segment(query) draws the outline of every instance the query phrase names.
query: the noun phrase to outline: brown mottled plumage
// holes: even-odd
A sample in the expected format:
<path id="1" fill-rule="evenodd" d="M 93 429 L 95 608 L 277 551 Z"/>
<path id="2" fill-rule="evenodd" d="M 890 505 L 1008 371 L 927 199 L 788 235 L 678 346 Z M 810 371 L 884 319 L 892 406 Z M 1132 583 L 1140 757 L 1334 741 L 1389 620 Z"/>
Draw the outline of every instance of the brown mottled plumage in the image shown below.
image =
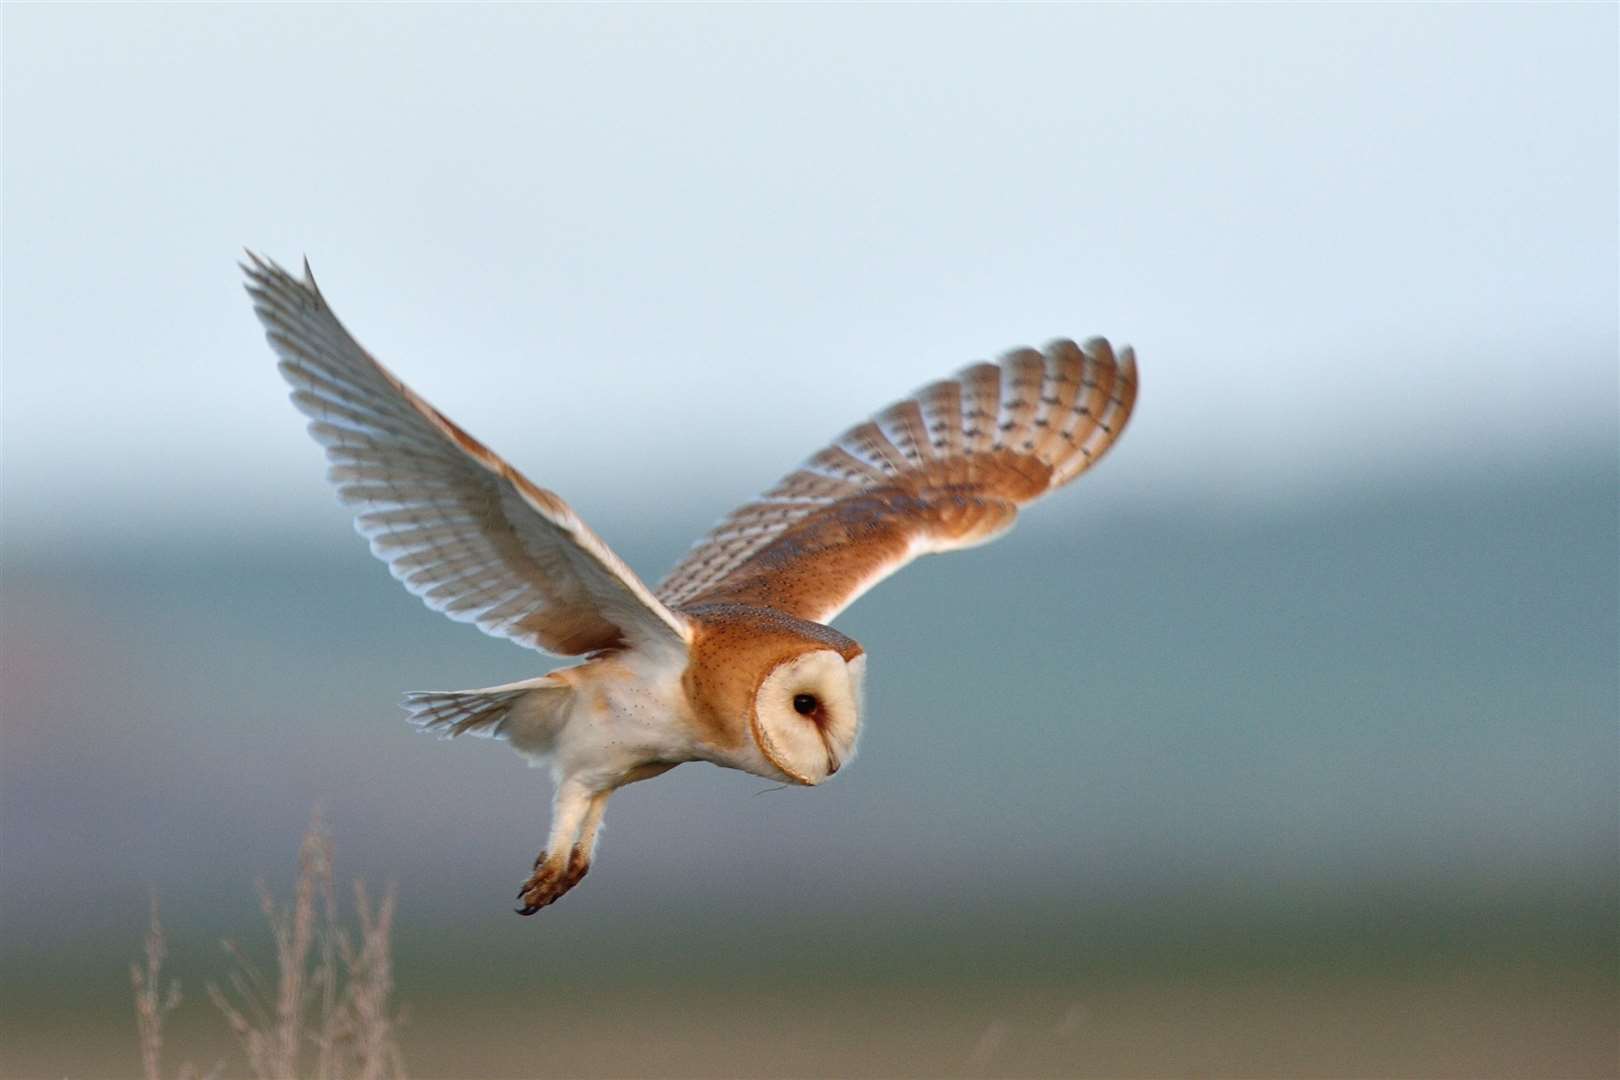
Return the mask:
<path id="1" fill-rule="evenodd" d="M 1134 355 L 1127 347 L 1117 356 L 1105 340 L 1093 339 L 1082 348 L 1069 341 L 1054 341 L 1043 354 L 1026 348 L 1009 353 L 999 364 L 980 363 L 924 389 L 853 428 L 753 502 L 734 511 L 688 553 L 657 589 L 659 597 L 675 607 L 717 600 L 771 607 L 814 621 L 828 621 L 866 590 L 919 554 L 957 549 L 989 540 L 1011 526 L 1019 507 L 1077 477 L 1114 443 L 1130 414 L 1136 394 Z"/>
<path id="2" fill-rule="evenodd" d="M 1043 353 L 1023 348 L 928 386 L 854 427 L 759 498 L 735 510 L 685 556 L 654 593 L 555 494 L 536 486 L 402 383 L 360 347 L 332 314 L 306 268 L 303 281 L 250 253 L 246 286 L 298 406 L 331 463 L 329 476 L 376 555 L 429 607 L 536 650 L 586 657 L 583 663 L 502 687 L 407 694 L 411 720 L 425 730 L 500 738 L 536 763 L 550 764 L 556 783 L 549 840 L 518 896 L 529 915 L 571 890 L 588 872 L 606 801 L 614 790 L 690 761 L 704 761 L 802 785 L 818 785 L 851 760 L 859 733 L 866 658 L 860 645 L 824 624 L 870 587 L 917 556 L 980 544 L 1011 527 L 1020 507 L 1077 477 L 1119 439 L 1138 392 L 1134 356 L 1100 339 L 1052 342 Z"/>

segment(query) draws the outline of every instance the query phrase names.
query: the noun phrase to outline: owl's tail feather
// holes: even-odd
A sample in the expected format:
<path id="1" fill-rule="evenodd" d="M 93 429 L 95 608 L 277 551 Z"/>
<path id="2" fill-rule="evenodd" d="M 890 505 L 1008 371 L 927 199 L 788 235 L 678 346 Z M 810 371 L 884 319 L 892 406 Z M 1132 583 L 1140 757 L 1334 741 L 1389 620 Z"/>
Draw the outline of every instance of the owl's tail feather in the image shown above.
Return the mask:
<path id="1" fill-rule="evenodd" d="M 572 689 L 560 680 L 547 676 L 501 686 L 463 691 L 428 691 L 407 693 L 402 702 L 411 723 L 426 732 L 433 732 L 446 739 L 465 734 L 523 742 L 547 741 L 565 719 Z"/>

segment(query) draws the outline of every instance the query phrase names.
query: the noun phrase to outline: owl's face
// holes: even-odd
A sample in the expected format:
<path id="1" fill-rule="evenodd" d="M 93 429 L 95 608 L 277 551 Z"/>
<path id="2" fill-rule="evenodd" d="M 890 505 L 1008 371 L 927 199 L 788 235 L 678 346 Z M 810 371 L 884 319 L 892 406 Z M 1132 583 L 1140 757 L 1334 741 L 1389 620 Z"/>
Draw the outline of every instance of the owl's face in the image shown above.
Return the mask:
<path id="1" fill-rule="evenodd" d="M 779 662 L 766 673 L 753 696 L 749 721 L 749 736 L 762 761 L 767 769 L 748 768 L 762 775 L 779 776 L 803 785 L 816 785 L 829 778 L 854 755 L 860 722 L 866 657 L 863 653 L 848 660 L 832 649 L 813 649 Z"/>
<path id="2" fill-rule="evenodd" d="M 716 605 L 682 609 L 696 627 L 682 681 L 701 758 L 777 781 L 816 786 L 853 758 L 861 718 L 865 655 L 859 644 L 830 628 L 770 611 L 734 605 Z"/>

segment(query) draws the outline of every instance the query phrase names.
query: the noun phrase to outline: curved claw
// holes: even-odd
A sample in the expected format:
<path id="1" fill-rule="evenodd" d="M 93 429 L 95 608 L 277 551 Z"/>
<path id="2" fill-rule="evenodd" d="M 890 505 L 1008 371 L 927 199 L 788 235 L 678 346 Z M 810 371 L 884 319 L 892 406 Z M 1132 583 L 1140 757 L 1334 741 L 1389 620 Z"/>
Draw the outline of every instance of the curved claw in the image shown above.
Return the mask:
<path id="1" fill-rule="evenodd" d="M 520 907 L 514 908 L 515 913 L 524 916 L 530 916 L 539 910 L 539 906 L 525 905 Z M 527 883 L 517 891 L 516 899 L 522 901 L 530 888 Z"/>

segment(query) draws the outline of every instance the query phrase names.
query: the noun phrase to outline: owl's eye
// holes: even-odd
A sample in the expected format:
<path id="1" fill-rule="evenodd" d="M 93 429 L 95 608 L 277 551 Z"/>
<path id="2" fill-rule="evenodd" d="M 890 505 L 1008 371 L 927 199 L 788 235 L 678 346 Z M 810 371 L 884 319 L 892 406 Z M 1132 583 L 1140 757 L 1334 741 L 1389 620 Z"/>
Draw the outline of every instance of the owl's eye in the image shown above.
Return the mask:
<path id="1" fill-rule="evenodd" d="M 817 710 L 819 703 L 814 695 L 803 693 L 794 696 L 793 703 L 794 710 L 802 715 L 810 715 Z"/>

